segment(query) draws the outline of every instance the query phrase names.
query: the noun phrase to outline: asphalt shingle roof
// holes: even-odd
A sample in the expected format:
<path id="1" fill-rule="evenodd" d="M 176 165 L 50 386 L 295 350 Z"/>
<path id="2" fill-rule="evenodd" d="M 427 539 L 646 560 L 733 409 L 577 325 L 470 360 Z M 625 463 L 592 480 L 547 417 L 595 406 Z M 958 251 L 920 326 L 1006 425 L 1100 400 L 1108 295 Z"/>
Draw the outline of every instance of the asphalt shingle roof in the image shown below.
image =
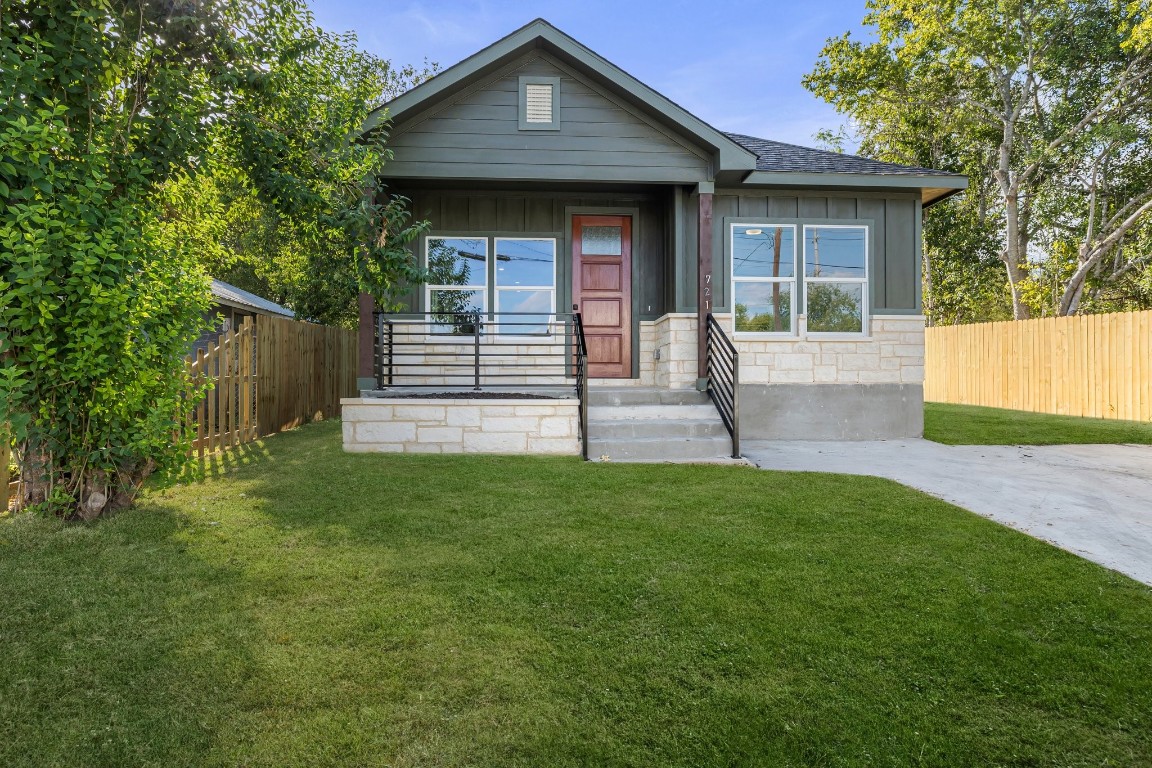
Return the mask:
<path id="1" fill-rule="evenodd" d="M 215 298 L 237 304 L 268 313 L 293 318 L 295 312 L 255 294 L 251 293 L 219 280 L 212 278 L 211 287 L 211 293 Z"/>
<path id="2" fill-rule="evenodd" d="M 821 150 L 738 134 L 726 133 L 728 137 L 757 156 L 757 171 L 774 172 L 842 173 L 892 175 L 924 175 L 961 176 L 950 172 L 878 161 L 858 156 Z"/>

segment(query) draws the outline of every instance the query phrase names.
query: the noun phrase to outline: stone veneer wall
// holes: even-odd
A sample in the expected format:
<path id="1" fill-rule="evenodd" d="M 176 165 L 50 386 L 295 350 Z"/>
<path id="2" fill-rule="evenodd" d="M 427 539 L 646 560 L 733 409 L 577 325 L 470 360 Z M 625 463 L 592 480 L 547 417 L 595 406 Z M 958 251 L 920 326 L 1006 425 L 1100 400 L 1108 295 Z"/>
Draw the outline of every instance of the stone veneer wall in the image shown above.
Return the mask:
<path id="1" fill-rule="evenodd" d="M 924 372 L 924 317 L 919 315 L 875 315 L 870 318 L 870 336 L 861 338 L 825 338 L 807 335 L 804 330 L 804 317 L 797 318 L 800 332 L 796 337 L 773 339 L 734 339 L 732 315 L 716 315 L 741 355 L 740 375 L 742 383 L 885 383 L 922 384 Z M 666 314 L 657 321 L 643 321 L 640 325 L 640 377 L 632 380 L 611 380 L 612 385 L 629 384 L 667 388 L 693 388 L 696 383 L 696 316 L 692 313 Z M 659 349 L 659 360 L 654 354 Z"/>
<path id="2" fill-rule="evenodd" d="M 580 455 L 578 404 L 575 399 L 519 399 L 510 397 L 498 399 L 378 398 L 342 398 L 343 442 L 345 452 L 476 453 Z"/>
<path id="3" fill-rule="evenodd" d="M 736 339 L 732 334 L 732 315 L 716 316 L 740 353 L 740 374 L 742 383 L 833 383 L 837 384 L 860 383 L 922 384 L 924 375 L 924 317 L 919 315 L 875 315 L 870 318 L 871 334 L 864 338 L 826 338 L 805 335 L 803 316 L 797 320 L 801 331 L 796 338 L 763 340 Z"/>
<path id="4" fill-rule="evenodd" d="M 615 379 L 593 380 L 597 383 L 614 386 L 632 386 L 670 388 L 694 388 L 696 384 L 696 317 L 694 313 L 669 313 L 654 321 L 641 321 L 639 339 L 639 376 L 634 379 Z M 661 356 L 656 360 L 657 349 Z"/>

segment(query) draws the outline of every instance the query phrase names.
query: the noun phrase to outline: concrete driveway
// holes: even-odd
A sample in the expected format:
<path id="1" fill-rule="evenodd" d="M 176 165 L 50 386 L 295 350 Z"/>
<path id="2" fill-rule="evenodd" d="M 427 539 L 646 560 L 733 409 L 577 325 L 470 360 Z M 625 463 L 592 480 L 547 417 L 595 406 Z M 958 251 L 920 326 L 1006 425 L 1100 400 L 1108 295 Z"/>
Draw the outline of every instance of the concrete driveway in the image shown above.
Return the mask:
<path id="1" fill-rule="evenodd" d="M 1021 446 L 948 446 L 921 439 L 865 442 L 745 441 L 742 446 L 745 456 L 763 469 L 832 472 L 880 476 L 905 484 L 1043 540 L 1152 586 L 1152 446 L 1113 445 Z"/>

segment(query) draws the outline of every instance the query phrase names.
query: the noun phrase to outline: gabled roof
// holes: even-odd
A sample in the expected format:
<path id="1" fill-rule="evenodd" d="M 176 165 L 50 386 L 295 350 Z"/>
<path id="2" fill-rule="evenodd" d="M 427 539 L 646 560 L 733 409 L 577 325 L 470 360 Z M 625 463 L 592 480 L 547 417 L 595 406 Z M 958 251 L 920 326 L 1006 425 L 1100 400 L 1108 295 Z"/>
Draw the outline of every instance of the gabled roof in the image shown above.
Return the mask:
<path id="1" fill-rule="evenodd" d="M 496 70 L 502 65 L 533 49 L 542 49 L 577 66 L 606 86 L 627 96 L 631 103 L 704 146 L 711 148 L 718 156 L 717 169 L 748 171 L 755 170 L 756 156 L 727 135 L 708 124 L 542 19 L 536 19 L 495 43 L 440 73 L 373 111 L 363 127 L 362 132 L 370 131 L 386 119 L 398 124 L 411 114 L 449 98 L 465 85 Z"/>
<path id="2" fill-rule="evenodd" d="M 727 185 L 770 187 L 806 186 L 843 189 L 902 189 L 918 191 L 925 206 L 938 202 L 967 187 L 967 178 L 961 174 L 884 162 L 738 134 L 721 132 L 545 21 L 538 18 L 495 43 L 424 82 L 371 112 L 361 131 L 368 132 L 387 120 L 400 127 L 405 121 L 453 99 L 468 86 L 499 71 L 503 66 L 534 50 L 543 51 L 568 64 L 606 90 L 618 94 L 645 114 L 714 154 L 713 172 Z"/>
<path id="3" fill-rule="evenodd" d="M 746 148 L 757 156 L 756 170 L 770 172 L 795 172 L 828 173 L 926 175 L 963 177 L 959 174 L 926 168 L 879 161 L 859 156 L 839 153 L 796 145 L 734 133 L 726 133 L 729 137 Z"/>
<path id="4" fill-rule="evenodd" d="M 967 189 L 967 177 L 961 174 L 927 168 L 884 162 L 854 155 L 837 153 L 739 134 L 727 135 L 756 155 L 756 169 L 744 177 L 743 184 L 755 186 L 803 186 L 846 189 L 863 187 L 918 190 L 925 208 Z"/>
<path id="5" fill-rule="evenodd" d="M 264 298 L 219 280 L 211 279 L 211 292 L 213 299 L 220 303 L 260 313 L 276 315 L 291 318 L 295 316 L 293 311 Z"/>

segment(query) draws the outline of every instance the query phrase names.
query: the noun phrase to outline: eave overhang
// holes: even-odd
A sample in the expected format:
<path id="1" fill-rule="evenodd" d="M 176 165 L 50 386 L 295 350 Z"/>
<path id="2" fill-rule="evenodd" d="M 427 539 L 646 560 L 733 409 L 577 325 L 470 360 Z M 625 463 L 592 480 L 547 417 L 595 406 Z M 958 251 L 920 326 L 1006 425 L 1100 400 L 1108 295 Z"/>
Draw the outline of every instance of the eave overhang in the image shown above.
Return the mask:
<path id="1" fill-rule="evenodd" d="M 921 195 L 922 206 L 928 207 L 956 194 L 968 187 L 968 179 L 963 176 L 948 174 L 935 175 L 923 174 L 875 174 L 853 173 L 752 171 L 743 178 L 740 186 L 760 188 L 819 188 L 835 190 L 916 191 Z"/>

